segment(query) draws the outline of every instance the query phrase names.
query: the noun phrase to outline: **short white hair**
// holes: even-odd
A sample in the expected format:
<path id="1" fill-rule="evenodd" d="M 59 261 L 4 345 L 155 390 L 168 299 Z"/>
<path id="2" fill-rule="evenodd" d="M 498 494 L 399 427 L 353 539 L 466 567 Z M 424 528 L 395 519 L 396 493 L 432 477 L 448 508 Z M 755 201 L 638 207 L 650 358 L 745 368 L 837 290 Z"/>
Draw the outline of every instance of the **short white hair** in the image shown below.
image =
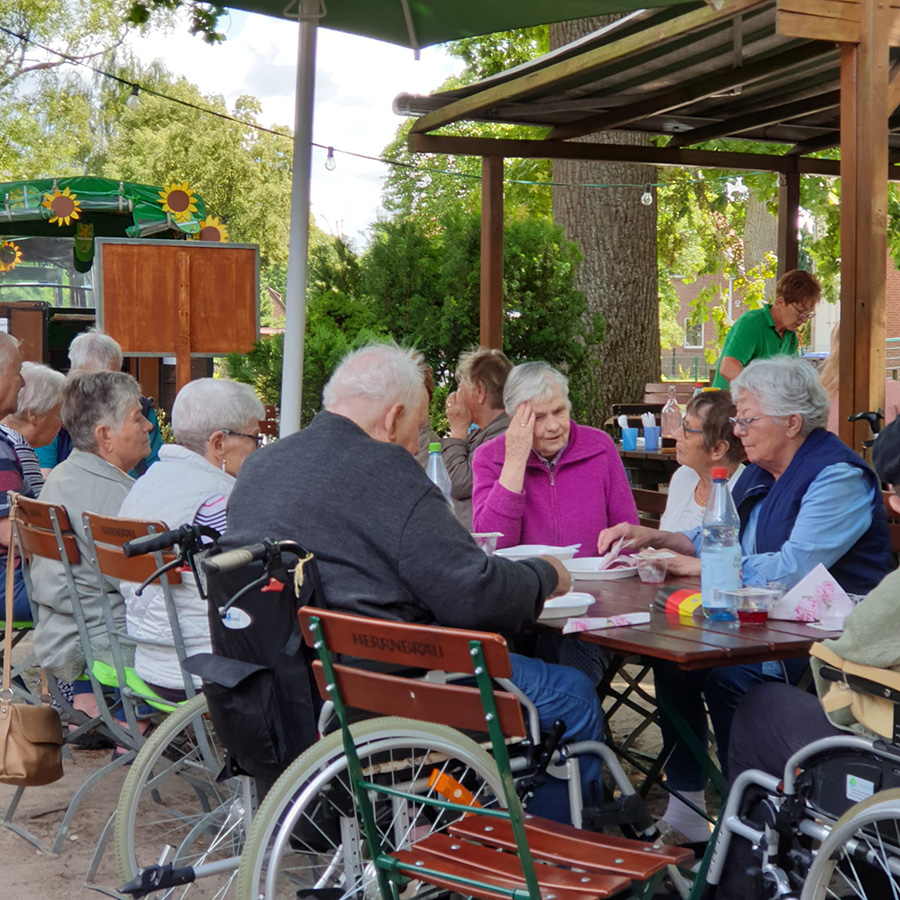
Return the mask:
<path id="1" fill-rule="evenodd" d="M 0 331 L 0 378 L 6 374 L 15 352 L 18 351 L 20 344 L 19 340 L 9 333 Z"/>
<path id="2" fill-rule="evenodd" d="M 105 370 L 94 372 L 75 370 L 69 374 L 64 385 L 61 412 L 62 423 L 69 433 L 75 448 L 85 452 L 97 453 L 96 429 L 98 425 L 105 425 L 116 431 L 121 428 L 135 403 L 140 400 L 141 394 L 137 381 L 128 373 Z"/>
<path id="3" fill-rule="evenodd" d="M 555 388 L 559 388 L 570 410 L 571 406 L 568 390 L 569 386 L 568 379 L 562 373 L 546 362 L 539 361 L 525 363 L 515 366 L 510 372 L 504 389 L 503 400 L 506 413 L 511 417 L 520 404 L 526 402 L 538 402 L 549 399 Z"/>
<path id="4" fill-rule="evenodd" d="M 326 411 L 348 401 L 361 399 L 371 401 L 374 409 L 386 409 L 397 404 L 413 407 L 420 402 L 425 392 L 424 373 L 421 354 L 414 349 L 402 348 L 394 343 L 372 344 L 351 352 L 342 360 L 323 390 L 323 403 Z"/>
<path id="5" fill-rule="evenodd" d="M 70 344 L 68 354 L 71 370 L 100 371 L 106 370 L 117 371 L 121 369 L 123 361 L 123 355 L 120 345 L 111 337 L 94 328 L 90 328 L 76 336 Z"/>
<path id="6" fill-rule="evenodd" d="M 223 379 L 203 378 L 189 382 L 178 392 L 172 410 L 172 426 L 176 442 L 203 456 L 210 434 L 223 429 L 241 431 L 265 418 L 265 409 L 251 385 Z"/>
<path id="7" fill-rule="evenodd" d="M 809 362 L 798 358 L 780 356 L 769 359 L 753 361 L 732 381 L 730 387 L 733 399 L 737 404 L 744 393 L 754 394 L 765 414 L 775 417 L 785 417 L 793 414 L 800 415 L 803 421 L 802 434 L 808 434 L 818 428 L 824 428 L 827 424 L 830 408 L 830 398 L 815 369 Z"/>
<path id="8" fill-rule="evenodd" d="M 21 371 L 24 384 L 18 395 L 17 417 L 24 419 L 30 411 L 34 416 L 42 416 L 48 413 L 61 403 L 65 376 L 61 373 L 47 366 L 31 362 L 24 362 Z"/>

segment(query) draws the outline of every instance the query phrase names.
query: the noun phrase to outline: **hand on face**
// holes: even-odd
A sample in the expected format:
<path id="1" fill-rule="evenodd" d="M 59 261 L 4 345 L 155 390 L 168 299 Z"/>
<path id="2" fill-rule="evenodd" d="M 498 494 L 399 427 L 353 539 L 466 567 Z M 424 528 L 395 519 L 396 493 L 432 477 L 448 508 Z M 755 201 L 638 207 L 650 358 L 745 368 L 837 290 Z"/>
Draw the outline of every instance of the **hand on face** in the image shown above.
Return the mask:
<path id="1" fill-rule="evenodd" d="M 516 409 L 506 433 L 506 460 L 510 462 L 516 462 L 525 463 L 533 447 L 535 416 L 530 402 L 523 402 Z"/>
<path id="2" fill-rule="evenodd" d="M 449 424 L 451 437 L 463 439 L 467 437 L 469 427 L 472 421 L 469 410 L 460 391 L 456 391 L 448 395 L 446 403 L 446 411 Z"/>

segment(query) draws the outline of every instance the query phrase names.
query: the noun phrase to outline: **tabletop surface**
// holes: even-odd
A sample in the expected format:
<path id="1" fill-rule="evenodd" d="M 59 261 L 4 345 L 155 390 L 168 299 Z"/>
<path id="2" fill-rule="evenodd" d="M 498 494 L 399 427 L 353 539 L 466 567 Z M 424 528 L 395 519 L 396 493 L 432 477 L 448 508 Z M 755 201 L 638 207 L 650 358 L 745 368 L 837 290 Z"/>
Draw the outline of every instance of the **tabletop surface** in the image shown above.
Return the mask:
<path id="1" fill-rule="evenodd" d="M 711 621 L 701 617 L 687 618 L 661 612 L 651 608 L 660 585 L 643 584 L 636 576 L 619 580 L 600 582 L 573 581 L 572 590 L 592 594 L 596 601 L 583 617 L 606 617 L 625 613 L 651 611 L 650 623 L 575 633 L 576 638 L 616 651 L 672 661 L 687 670 L 724 665 L 734 665 L 806 656 L 813 642 L 838 636 L 840 632 L 827 631 L 805 623 L 771 620 L 764 625 L 741 625 L 736 622 Z M 699 590 L 699 578 L 668 578 L 665 587 L 691 587 Z M 541 623 L 554 630 L 561 630 L 565 618 Z"/>

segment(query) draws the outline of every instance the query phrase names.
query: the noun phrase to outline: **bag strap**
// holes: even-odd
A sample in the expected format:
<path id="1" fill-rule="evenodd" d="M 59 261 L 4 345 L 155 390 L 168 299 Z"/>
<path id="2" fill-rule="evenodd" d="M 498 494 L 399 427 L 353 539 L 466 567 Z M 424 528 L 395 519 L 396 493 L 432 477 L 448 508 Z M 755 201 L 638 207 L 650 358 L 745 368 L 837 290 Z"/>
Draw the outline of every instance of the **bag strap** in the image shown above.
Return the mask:
<path id="1" fill-rule="evenodd" d="M 6 597 L 5 602 L 5 625 L 2 694 L 4 703 L 11 699 L 10 691 L 11 687 L 11 665 L 13 620 L 15 544 L 15 527 L 17 504 L 16 494 L 10 494 L 10 500 L 9 519 L 11 528 L 7 557 L 5 588 Z"/>

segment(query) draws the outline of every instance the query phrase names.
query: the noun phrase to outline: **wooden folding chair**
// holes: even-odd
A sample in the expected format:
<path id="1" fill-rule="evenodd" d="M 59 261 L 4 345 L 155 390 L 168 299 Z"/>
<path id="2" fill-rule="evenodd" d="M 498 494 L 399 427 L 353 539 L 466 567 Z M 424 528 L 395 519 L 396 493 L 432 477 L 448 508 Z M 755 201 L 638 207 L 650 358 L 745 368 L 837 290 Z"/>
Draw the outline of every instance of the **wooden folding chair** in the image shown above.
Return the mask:
<path id="1" fill-rule="evenodd" d="M 632 895 L 651 896 L 668 867 L 686 863 L 692 856 L 691 851 L 582 831 L 532 816 L 524 817 L 513 781 L 506 742 L 508 738 L 521 739 L 527 732 L 516 697 L 496 690 L 492 679 L 511 677 L 511 663 L 505 639 L 495 634 L 390 622 L 306 607 L 299 614 L 305 639 L 319 654 L 312 666 L 321 694 L 334 702 L 370 858 L 375 863 L 382 900 L 396 900 L 410 879 L 486 899 L 552 896 L 569 900 L 610 897 L 630 890 Z M 346 715 L 347 706 L 386 715 L 398 715 L 460 729 L 488 732 L 503 791 L 504 808 L 473 805 L 462 796 L 444 800 L 382 786 L 372 776 L 364 777 Z M 431 834 L 400 847 L 385 848 L 373 814 L 372 796 L 385 793 L 403 802 L 459 811 L 461 817 L 444 833 Z M 335 655 L 346 655 L 404 667 L 414 667 L 439 660 L 448 671 L 472 674 L 476 687 L 415 681 L 396 675 L 380 674 L 335 662 Z"/>

